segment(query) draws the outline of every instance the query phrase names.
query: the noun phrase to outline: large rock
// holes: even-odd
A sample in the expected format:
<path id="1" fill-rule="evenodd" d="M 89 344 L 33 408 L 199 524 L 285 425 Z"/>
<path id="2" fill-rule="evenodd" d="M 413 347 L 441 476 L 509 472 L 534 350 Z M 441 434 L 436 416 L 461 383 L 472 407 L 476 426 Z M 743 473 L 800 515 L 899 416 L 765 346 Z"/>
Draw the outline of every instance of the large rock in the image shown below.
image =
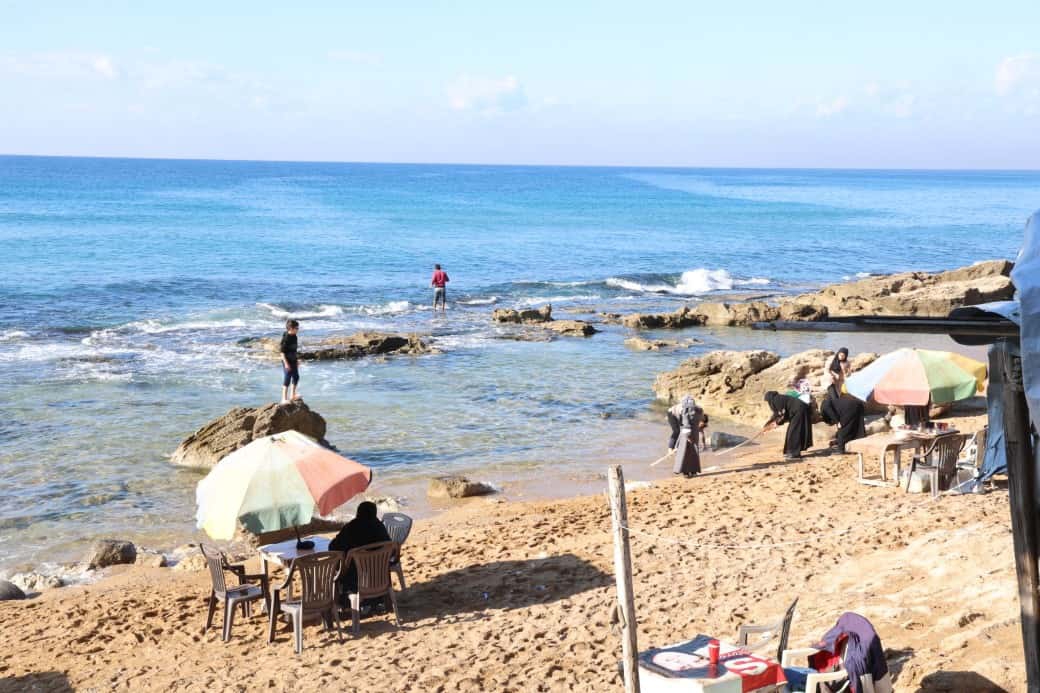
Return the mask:
<path id="1" fill-rule="evenodd" d="M 782 359 L 777 354 L 766 351 L 717 351 L 684 361 L 675 370 L 659 374 L 655 380 L 653 388 L 657 398 L 670 403 L 689 393 L 705 411 L 721 418 L 731 418 L 755 425 L 763 424 L 770 416 L 769 408 L 763 400 L 764 393 L 770 390 L 785 391 L 791 383 L 804 378 L 809 380 L 815 392 L 822 393 L 830 383 L 825 371 L 833 352 L 814 348 Z M 854 356 L 850 364 L 853 371 L 861 369 L 877 358 L 876 354 L 865 353 Z"/>
<path id="2" fill-rule="evenodd" d="M 98 569 L 113 565 L 130 564 L 136 562 L 137 551 L 133 542 L 107 539 L 95 541 L 83 559 L 83 563 L 86 569 L 91 570 Z"/>
<path id="3" fill-rule="evenodd" d="M 779 309 L 760 301 L 754 301 L 745 303 L 719 303 L 709 302 L 696 305 L 691 309 L 694 313 L 702 318 L 702 324 L 713 326 L 747 326 L 757 322 L 770 321 L 776 320 L 779 314 Z"/>
<path id="4" fill-rule="evenodd" d="M 827 286 L 815 293 L 797 297 L 791 302 L 811 305 L 826 309 L 831 317 L 868 314 L 889 315 L 914 315 L 924 317 L 944 317 L 954 308 L 1013 298 L 1014 289 L 1009 276 L 1013 264 L 1005 260 L 995 260 L 941 273 L 911 272 L 862 279 L 858 281 Z"/>
<path id="5" fill-rule="evenodd" d="M 548 304 L 538 309 L 531 309 L 519 310 L 507 308 L 495 309 L 492 314 L 492 319 L 497 322 L 504 323 L 543 323 L 553 320 L 551 304 Z"/>
<path id="6" fill-rule="evenodd" d="M 444 476 L 431 479 L 428 489 L 427 495 L 432 498 L 449 498 L 454 499 L 474 496 L 489 495 L 498 491 L 493 485 L 482 482 L 472 481 L 463 476 Z"/>
<path id="7" fill-rule="evenodd" d="M 209 469 L 222 458 L 258 438 L 291 430 L 297 431 L 313 438 L 325 445 L 330 446 L 325 439 L 326 421 L 300 400 L 284 404 L 274 403 L 255 408 L 237 407 L 208 423 L 182 442 L 170 458 L 173 463 L 182 466 Z"/>
<path id="8" fill-rule="evenodd" d="M 5 580 L 0 580 L 0 601 L 17 600 L 21 600 L 26 598 L 25 593 L 17 585 Z"/>
<path id="9" fill-rule="evenodd" d="M 400 334 L 373 332 L 360 332 L 345 336 L 334 336 L 305 341 L 298 354 L 302 361 L 318 360 L 359 359 L 367 356 L 382 355 L 421 355 L 437 352 L 417 334 Z M 278 358 L 280 347 L 280 340 L 272 338 L 252 338 L 241 340 L 239 344 L 274 358 Z"/>

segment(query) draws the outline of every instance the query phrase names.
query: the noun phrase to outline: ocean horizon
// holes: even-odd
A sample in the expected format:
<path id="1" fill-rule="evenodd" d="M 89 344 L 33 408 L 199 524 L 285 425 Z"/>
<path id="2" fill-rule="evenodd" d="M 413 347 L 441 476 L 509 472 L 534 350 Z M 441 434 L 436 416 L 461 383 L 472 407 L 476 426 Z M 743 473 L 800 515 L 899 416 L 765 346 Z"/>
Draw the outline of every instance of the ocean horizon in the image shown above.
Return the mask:
<path id="1" fill-rule="evenodd" d="M 490 321 L 493 308 L 552 305 L 556 316 L 662 311 L 703 300 L 776 299 L 859 277 L 909 270 L 937 271 L 1016 254 L 1023 224 L 1040 195 L 1040 173 L 1029 171 L 778 169 L 288 162 L 0 156 L 0 373 L 6 385 L 0 451 L 7 502 L 0 510 L 0 569 L 75 559 L 91 537 L 119 535 L 149 546 L 168 546 L 194 537 L 194 487 L 201 474 L 172 467 L 167 458 L 182 438 L 234 406 L 258 406 L 281 394 L 278 364 L 253 358 L 239 343 L 253 337 L 278 337 L 287 317 L 301 319 L 301 345 L 321 336 L 365 330 L 421 333 L 441 354 L 303 365 L 301 390 L 308 404 L 329 420 L 329 439 L 349 456 L 377 470 L 374 493 L 393 495 L 439 472 L 460 472 L 506 484 L 585 475 L 608 454 L 653 459 L 658 451 L 639 433 L 661 424 L 650 388 L 654 375 L 691 356 L 720 348 L 764 348 L 789 353 L 813 346 L 837 347 L 836 336 L 764 335 L 738 329 L 696 328 L 677 334 L 702 340 L 687 350 L 636 354 L 622 345 L 629 331 L 609 324 L 591 338 L 518 343 Z M 432 314 L 428 275 L 438 262 L 450 275 L 447 316 Z"/>

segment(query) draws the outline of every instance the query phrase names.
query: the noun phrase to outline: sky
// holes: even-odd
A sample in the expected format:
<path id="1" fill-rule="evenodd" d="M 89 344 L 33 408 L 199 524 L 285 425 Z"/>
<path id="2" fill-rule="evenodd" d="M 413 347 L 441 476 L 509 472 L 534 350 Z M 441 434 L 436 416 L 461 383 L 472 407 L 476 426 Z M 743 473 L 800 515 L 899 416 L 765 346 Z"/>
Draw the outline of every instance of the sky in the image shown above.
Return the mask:
<path id="1" fill-rule="evenodd" d="M 60 2 L 0 2 L 0 154 L 291 160 L 665 166 L 1040 169 L 1040 3 L 1035 0 L 850 3 L 746 0 L 728 3 L 691 0 L 628 2 L 298 2 Z"/>

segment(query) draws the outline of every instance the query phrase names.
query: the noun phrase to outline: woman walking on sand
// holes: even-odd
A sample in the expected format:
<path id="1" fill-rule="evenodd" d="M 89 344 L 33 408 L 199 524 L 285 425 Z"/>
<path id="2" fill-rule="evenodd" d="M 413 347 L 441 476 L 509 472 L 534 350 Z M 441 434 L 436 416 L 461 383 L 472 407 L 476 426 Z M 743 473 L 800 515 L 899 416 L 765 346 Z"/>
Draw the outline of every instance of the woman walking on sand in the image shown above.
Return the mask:
<path id="1" fill-rule="evenodd" d="M 773 416 L 767 423 L 763 431 L 786 423 L 788 424 L 783 451 L 784 459 L 800 459 L 802 451 L 811 448 L 813 443 L 810 407 L 798 398 L 780 394 L 775 391 L 770 391 L 765 394 L 764 399 L 771 409 Z"/>
<path id="2" fill-rule="evenodd" d="M 700 473 L 701 469 L 697 443 L 703 411 L 696 404 L 692 397 L 685 395 L 679 403 L 668 409 L 668 420 L 672 430 L 669 442 L 669 451 L 674 451 L 675 459 L 673 466 L 673 474 L 683 474 L 687 479 Z"/>

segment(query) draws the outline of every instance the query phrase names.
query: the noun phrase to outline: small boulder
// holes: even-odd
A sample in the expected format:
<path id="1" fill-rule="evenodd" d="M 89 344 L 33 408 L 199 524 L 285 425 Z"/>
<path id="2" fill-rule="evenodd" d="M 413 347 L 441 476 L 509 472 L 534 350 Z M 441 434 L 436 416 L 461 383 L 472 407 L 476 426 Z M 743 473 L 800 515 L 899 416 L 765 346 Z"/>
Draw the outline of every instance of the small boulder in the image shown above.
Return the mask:
<path id="1" fill-rule="evenodd" d="M 196 572 L 204 570 L 208 567 L 205 558 L 201 553 L 197 551 L 185 556 L 174 565 L 173 569 L 179 571 Z"/>
<path id="2" fill-rule="evenodd" d="M 139 553 L 135 562 L 136 565 L 153 568 L 163 568 L 167 566 L 167 562 L 165 556 L 161 553 Z"/>
<path id="3" fill-rule="evenodd" d="M 552 321 L 552 309 L 551 304 L 548 304 L 538 309 L 529 309 L 519 310 L 506 308 L 500 309 L 495 309 L 492 314 L 492 319 L 497 322 L 506 323 L 542 323 Z"/>
<path id="4" fill-rule="evenodd" d="M 717 431 L 711 433 L 710 442 L 710 446 L 713 451 L 734 447 L 747 441 L 748 437 Z"/>
<path id="5" fill-rule="evenodd" d="M 33 572 L 14 574 L 9 581 L 27 593 L 32 592 L 39 592 L 45 589 L 53 589 L 62 587 L 66 584 L 61 577 L 54 575 L 50 575 Z"/>
<path id="6" fill-rule="evenodd" d="M 134 563 L 137 556 L 137 551 L 135 546 L 131 541 L 107 540 L 96 540 L 86 555 L 83 562 L 87 570 L 98 569 L 113 565 Z"/>
<path id="7" fill-rule="evenodd" d="M 497 492 L 496 488 L 488 483 L 472 481 L 463 476 L 444 476 L 431 479 L 428 489 L 427 495 L 432 498 L 449 498 L 454 499 L 474 496 L 489 495 Z"/>
<path id="8" fill-rule="evenodd" d="M 543 323 L 542 327 L 564 336 L 583 337 L 588 337 L 599 331 L 591 324 L 585 321 L 577 320 L 555 320 Z"/>
<path id="9" fill-rule="evenodd" d="M 0 580 L 0 601 L 17 600 L 21 600 L 26 598 L 25 592 L 16 585 L 11 582 L 4 580 Z"/>
<path id="10" fill-rule="evenodd" d="M 400 512 L 404 503 L 404 499 L 392 496 L 368 496 L 364 499 L 375 504 L 379 513 L 383 514 L 387 512 Z"/>

